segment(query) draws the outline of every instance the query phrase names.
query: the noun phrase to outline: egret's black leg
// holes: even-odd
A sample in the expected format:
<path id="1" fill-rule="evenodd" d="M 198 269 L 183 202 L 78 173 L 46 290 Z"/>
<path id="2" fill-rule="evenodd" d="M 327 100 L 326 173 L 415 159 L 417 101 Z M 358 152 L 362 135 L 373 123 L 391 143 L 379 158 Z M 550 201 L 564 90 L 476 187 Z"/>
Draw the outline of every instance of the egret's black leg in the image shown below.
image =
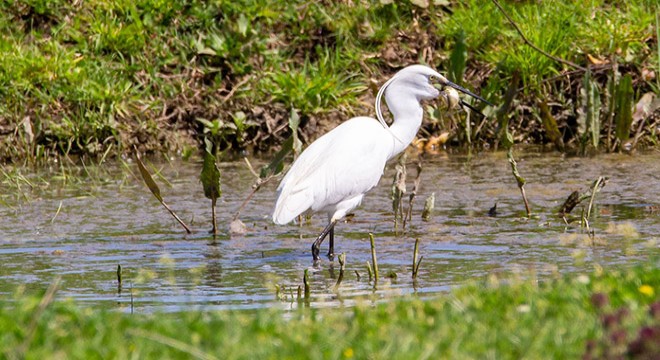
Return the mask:
<path id="1" fill-rule="evenodd" d="M 326 236 L 330 233 L 332 233 L 336 220 L 334 221 L 330 221 L 329 223 L 320 234 L 312 245 L 312 251 L 313 259 L 316 263 L 320 258 L 320 246 Z M 333 236 L 330 237 L 333 238 Z"/>
<path id="2" fill-rule="evenodd" d="M 330 260 L 333 260 L 334 254 L 334 226 L 330 229 L 329 234 L 329 249 L 327 255 Z"/>

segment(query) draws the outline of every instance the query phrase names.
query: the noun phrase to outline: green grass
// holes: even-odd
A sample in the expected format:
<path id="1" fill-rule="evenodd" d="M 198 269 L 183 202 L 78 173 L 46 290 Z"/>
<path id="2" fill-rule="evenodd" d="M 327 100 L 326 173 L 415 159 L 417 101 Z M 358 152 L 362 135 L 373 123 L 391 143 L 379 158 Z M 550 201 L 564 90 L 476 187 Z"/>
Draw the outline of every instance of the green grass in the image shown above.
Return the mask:
<path id="1" fill-rule="evenodd" d="M 646 62 L 653 45 L 648 42 L 654 22 L 655 2 L 647 0 L 631 1 L 543 2 L 501 3 L 529 40 L 550 54 L 572 61 L 583 66 L 588 65 L 586 54 L 603 59 L 615 60 L 622 65 L 641 66 L 654 66 Z M 535 85 L 548 76 L 557 75 L 565 66 L 553 61 L 527 46 L 490 0 L 467 0 L 459 3 L 451 17 L 438 21 L 439 31 L 451 39 L 463 31 L 467 36 L 467 42 L 476 59 L 492 66 L 496 64 L 504 75 L 519 70 L 526 85 Z"/>
<path id="2" fill-rule="evenodd" d="M 257 125 L 226 134 L 225 145 L 269 150 L 289 134 L 276 125 L 286 124 L 291 107 L 299 110 L 306 138 L 315 138 L 314 127 L 305 130 L 308 120 L 321 117 L 335 124 L 355 114 L 373 114 L 372 107 L 364 108 L 373 99 L 373 83 L 381 83 L 399 67 L 416 62 L 427 62 L 445 72 L 450 69 L 449 58 L 458 38 L 464 35 L 467 57 L 464 84 L 499 104 L 514 72 L 519 70 L 525 90 L 519 109 L 513 108 L 508 116 L 525 116 L 518 127 L 527 141 L 543 141 L 541 126 L 534 112 L 537 94 L 570 110 L 577 103 L 575 94 L 564 91 L 571 82 L 578 84 L 582 74 L 548 83 L 543 82 L 568 69 L 526 46 L 490 0 L 468 0 L 420 8 L 407 1 L 329 2 L 288 1 L 114 0 L 109 1 L 15 0 L 0 3 L 0 99 L 0 160 L 11 161 L 61 154 L 79 154 L 99 157 L 112 145 L 114 153 L 130 152 L 135 144 L 141 151 L 182 150 L 200 143 L 202 128 L 196 119 L 229 121 L 236 112 L 246 113 L 246 120 Z M 643 69 L 657 70 L 657 36 L 654 14 L 659 10 L 654 0 L 610 1 L 508 2 L 503 4 L 530 40 L 551 54 L 588 66 L 588 55 L 619 64 L 621 74 L 630 73 L 637 79 Z M 656 80 L 635 80 L 636 98 L 649 91 L 658 91 Z M 495 125 L 488 122 L 477 140 L 485 142 L 496 140 Z M 560 129 L 568 139 L 574 129 L 569 116 L 561 115 Z M 557 117 L 567 111 L 552 108 Z M 268 116 L 254 109 L 265 109 Z"/>
<path id="3" fill-rule="evenodd" d="M 365 90 L 365 86 L 354 80 L 355 74 L 345 74 L 346 63 L 338 55 L 331 58 L 329 54 L 325 53 L 320 55 L 321 59 L 314 63 L 307 59 L 301 67 L 297 64 L 287 64 L 285 71 L 276 71 L 266 74 L 260 86 L 265 96 L 271 95 L 272 100 L 288 105 L 308 115 L 320 113 L 340 106 L 347 108 L 354 105 L 358 95 Z"/>
<path id="4" fill-rule="evenodd" d="M 309 309 L 302 306 L 296 311 L 267 310 L 206 312 L 192 311 L 164 314 L 122 314 L 79 306 L 72 302 L 33 298 L 16 294 L 13 300 L 4 302 L 0 308 L 0 348 L 4 357 L 33 359 L 44 358 L 198 358 L 241 359 L 323 358 L 424 359 L 449 358 L 456 359 L 479 358 L 515 359 L 524 358 L 581 358 L 589 345 L 592 358 L 621 355 L 633 347 L 643 329 L 658 329 L 660 325 L 660 270 L 654 261 L 632 268 L 598 268 L 590 275 L 571 275 L 544 281 L 511 277 L 471 282 L 437 298 L 421 300 L 412 297 L 374 305 L 367 303 L 351 308 L 325 309 Z"/>

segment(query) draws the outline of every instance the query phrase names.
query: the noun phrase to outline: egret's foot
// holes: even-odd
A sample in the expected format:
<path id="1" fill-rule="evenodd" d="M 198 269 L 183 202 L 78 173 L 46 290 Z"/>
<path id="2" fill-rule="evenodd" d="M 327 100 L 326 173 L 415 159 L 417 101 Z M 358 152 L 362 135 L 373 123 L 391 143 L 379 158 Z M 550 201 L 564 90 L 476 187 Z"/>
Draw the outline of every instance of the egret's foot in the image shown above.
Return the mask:
<path id="1" fill-rule="evenodd" d="M 333 261 L 335 256 L 334 250 L 333 249 L 329 249 L 328 253 L 327 254 L 328 259 L 331 261 Z"/>
<path id="2" fill-rule="evenodd" d="M 312 252 L 313 260 L 315 264 L 320 261 L 320 250 L 316 243 L 313 243 L 312 246 Z"/>

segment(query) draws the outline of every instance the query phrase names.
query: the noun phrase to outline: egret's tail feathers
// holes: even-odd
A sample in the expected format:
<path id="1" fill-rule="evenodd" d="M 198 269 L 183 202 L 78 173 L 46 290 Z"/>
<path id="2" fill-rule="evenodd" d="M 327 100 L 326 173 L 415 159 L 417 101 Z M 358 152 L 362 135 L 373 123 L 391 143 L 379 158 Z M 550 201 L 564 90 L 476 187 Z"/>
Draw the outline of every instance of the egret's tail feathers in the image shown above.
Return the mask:
<path id="1" fill-rule="evenodd" d="M 282 192 L 278 198 L 273 216 L 274 223 L 281 225 L 286 224 L 294 220 L 298 216 L 304 213 L 312 206 L 313 200 L 312 194 L 308 191 L 302 190 L 304 191 L 288 192 Z"/>

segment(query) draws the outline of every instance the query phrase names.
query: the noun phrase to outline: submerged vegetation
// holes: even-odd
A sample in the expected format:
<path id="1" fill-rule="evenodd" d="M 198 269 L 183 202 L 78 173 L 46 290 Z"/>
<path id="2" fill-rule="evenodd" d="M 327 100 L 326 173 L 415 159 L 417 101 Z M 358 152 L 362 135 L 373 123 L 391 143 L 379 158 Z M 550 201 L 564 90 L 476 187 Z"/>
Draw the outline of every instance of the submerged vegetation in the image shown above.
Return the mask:
<path id="1" fill-rule="evenodd" d="M 291 133 L 287 123 L 293 109 L 300 114 L 300 136 L 307 143 L 349 116 L 373 113 L 373 93 L 383 81 L 401 67 L 416 62 L 428 63 L 501 107 L 483 109 L 489 118 L 466 117 L 464 113 L 443 115 L 430 106 L 421 137 L 430 139 L 443 133 L 449 144 L 484 147 L 497 144 L 508 127 L 515 142 L 552 144 L 561 149 L 629 150 L 658 144 L 658 93 L 659 89 L 658 2 L 650 0 L 615 1 L 511 2 L 501 4 L 528 41 L 565 62 L 556 61 L 529 46 L 491 0 L 326 2 L 155 0 L 69 1 L 19 0 L 0 3 L 1 58 L 0 63 L 0 155 L 3 161 L 31 160 L 59 154 L 74 154 L 98 157 L 129 152 L 135 147 L 141 152 L 188 152 L 204 148 L 203 139 L 208 126 L 221 137 L 221 149 L 268 150 L 282 143 Z"/>
<path id="2" fill-rule="evenodd" d="M 301 298 L 298 310 L 287 312 L 274 310 L 206 312 L 190 311 L 166 314 L 124 314 L 81 307 L 71 302 L 53 301 L 56 285 L 51 287 L 41 298 L 30 297 L 17 292 L 11 302 L 4 301 L 0 307 L 0 351 L 4 359 L 60 358 L 198 358 L 202 359 L 293 358 L 301 357 L 326 359 L 355 358 L 496 358 L 500 359 L 537 358 L 606 359 L 627 357 L 645 359 L 657 358 L 660 353 L 660 302 L 658 297 L 660 273 L 657 263 L 650 262 L 633 268 L 596 268 L 591 275 L 573 275 L 542 281 L 534 278 L 496 277 L 471 282 L 437 298 L 421 301 L 413 297 L 375 305 L 366 299 L 364 304 L 352 308 L 309 309 Z"/>

